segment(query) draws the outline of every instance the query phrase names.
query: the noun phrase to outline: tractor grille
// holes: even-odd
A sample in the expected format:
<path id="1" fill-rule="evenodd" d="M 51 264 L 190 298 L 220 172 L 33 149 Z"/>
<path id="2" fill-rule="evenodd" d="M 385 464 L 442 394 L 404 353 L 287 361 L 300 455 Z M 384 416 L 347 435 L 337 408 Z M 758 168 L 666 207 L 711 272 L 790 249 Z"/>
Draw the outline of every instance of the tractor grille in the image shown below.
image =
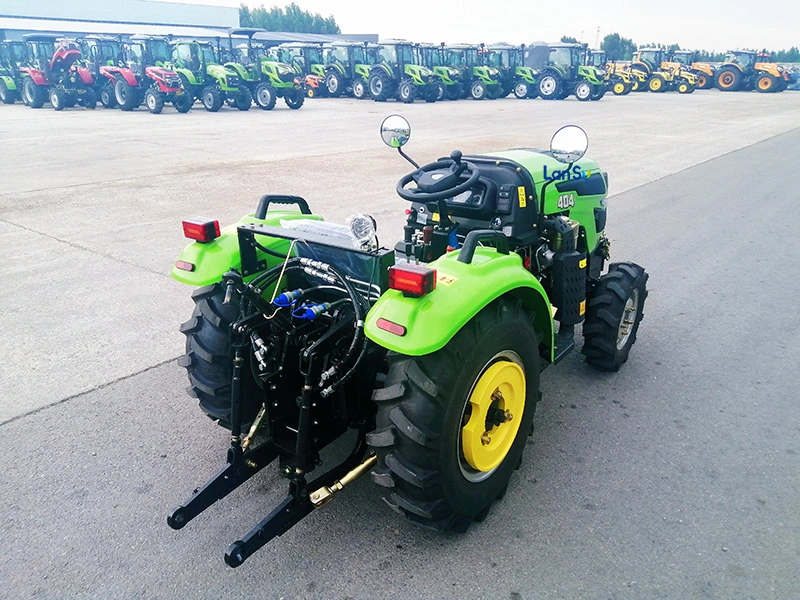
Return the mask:
<path id="1" fill-rule="evenodd" d="M 181 86 L 181 80 L 178 78 L 168 78 L 165 82 L 168 87 L 175 88 L 180 88 Z"/>
<path id="2" fill-rule="evenodd" d="M 238 87 L 240 84 L 240 80 L 238 76 L 228 76 L 226 80 L 228 86 L 231 87 Z"/>

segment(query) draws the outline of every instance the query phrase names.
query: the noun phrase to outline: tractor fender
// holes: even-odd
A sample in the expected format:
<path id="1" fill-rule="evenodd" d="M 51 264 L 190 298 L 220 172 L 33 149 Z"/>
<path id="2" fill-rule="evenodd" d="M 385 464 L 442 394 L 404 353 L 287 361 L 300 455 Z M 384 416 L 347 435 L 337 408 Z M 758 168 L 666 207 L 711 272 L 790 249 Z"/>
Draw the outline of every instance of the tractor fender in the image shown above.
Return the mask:
<path id="1" fill-rule="evenodd" d="M 85 67 L 77 67 L 76 70 L 80 78 L 82 83 L 86 85 L 91 85 L 94 83 L 94 79 L 89 69 Z"/>
<path id="2" fill-rule="evenodd" d="M 118 69 L 115 74 L 123 78 L 129 86 L 133 87 L 137 87 L 138 85 L 136 78 L 131 69 Z"/>
<path id="3" fill-rule="evenodd" d="M 765 72 L 777 78 L 781 78 L 782 74 L 779 69 L 777 64 L 773 63 L 757 63 L 753 66 L 757 74 L 761 74 L 757 72 Z"/>
<path id="4" fill-rule="evenodd" d="M 270 211 L 265 219 L 258 219 L 253 214 L 245 216 L 238 222 L 222 229 L 220 237 L 208 243 L 193 242 L 184 248 L 171 272 L 173 279 L 184 284 L 201 287 L 219 282 L 224 274 L 232 268 L 241 269 L 241 261 L 237 230 L 238 226 L 249 224 L 261 224 L 280 227 L 280 220 L 307 219 L 323 220 L 320 216 L 284 211 Z M 262 244 L 282 254 L 288 250 L 290 242 L 286 240 L 265 238 Z M 266 259 L 270 266 L 274 266 L 279 259 L 267 255 Z M 192 265 L 192 270 L 181 269 L 176 265 Z M 260 254 L 260 258 L 266 257 Z"/>
<path id="5" fill-rule="evenodd" d="M 534 314 L 534 327 L 542 337 L 540 343 L 546 347 L 544 357 L 552 363 L 553 341 L 553 323 L 551 307 L 545 291 L 537 279 L 523 267 L 522 259 L 517 253 L 503 254 L 490 247 L 477 247 L 470 264 L 458 261 L 460 251 L 452 251 L 426 266 L 437 269 L 435 290 L 420 298 L 407 297 L 397 290 L 387 290 L 368 313 L 365 323 L 365 334 L 373 342 L 392 351 L 412 356 L 422 356 L 441 349 L 476 315 L 491 302 L 503 296 L 513 296 Z M 379 320 L 401 326 L 405 332 L 402 336 L 378 327 Z"/>
<path id="6" fill-rule="evenodd" d="M 4 75 L 0 75 L 0 80 L 2 80 L 6 87 L 9 91 L 14 91 L 17 89 L 16 84 L 13 78 Z"/>
<path id="7" fill-rule="evenodd" d="M 43 72 L 35 69 L 28 69 L 26 72 L 28 76 L 30 76 L 33 81 L 36 85 L 48 85 L 48 81 Z"/>
<path id="8" fill-rule="evenodd" d="M 99 69 L 100 74 L 108 79 L 113 82 L 118 74 L 122 70 L 118 67 L 114 66 L 101 66 Z"/>

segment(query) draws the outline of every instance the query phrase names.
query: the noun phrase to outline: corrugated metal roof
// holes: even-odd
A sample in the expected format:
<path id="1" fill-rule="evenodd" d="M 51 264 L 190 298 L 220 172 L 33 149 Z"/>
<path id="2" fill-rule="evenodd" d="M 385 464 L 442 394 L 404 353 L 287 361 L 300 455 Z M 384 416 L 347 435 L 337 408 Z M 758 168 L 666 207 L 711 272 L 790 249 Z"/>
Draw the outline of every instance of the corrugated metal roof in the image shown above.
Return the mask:
<path id="1" fill-rule="evenodd" d="M 7 39 L 20 39 L 21 33 L 36 32 L 45 32 L 61 33 L 69 35 L 80 34 L 99 34 L 130 35 L 138 33 L 152 35 L 166 35 L 171 34 L 176 37 L 209 38 L 214 38 L 218 36 L 227 37 L 227 29 L 216 29 L 186 26 L 148 25 L 117 23 L 81 21 L 54 20 L 26 18 L 0 17 L 0 30 L 5 30 Z M 9 35 L 12 31 L 16 35 Z"/>

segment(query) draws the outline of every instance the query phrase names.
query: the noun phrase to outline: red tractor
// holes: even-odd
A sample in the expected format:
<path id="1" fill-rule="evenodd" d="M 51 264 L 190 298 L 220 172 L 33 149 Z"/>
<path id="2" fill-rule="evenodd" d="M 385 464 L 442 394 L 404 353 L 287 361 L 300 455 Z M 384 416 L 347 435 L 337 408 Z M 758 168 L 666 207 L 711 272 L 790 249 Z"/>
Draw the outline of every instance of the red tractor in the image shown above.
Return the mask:
<path id="1" fill-rule="evenodd" d="M 166 38 L 155 36 L 134 35 L 128 43 L 123 45 L 120 64 L 114 66 L 108 65 L 100 67 L 100 73 L 108 79 L 113 88 L 115 103 L 124 111 L 132 111 L 143 103 L 152 114 L 160 114 L 166 102 L 171 102 L 179 113 L 187 113 L 193 105 L 192 95 L 184 91 L 179 74 L 165 66 L 170 58 L 170 47 Z"/>
<path id="2" fill-rule="evenodd" d="M 48 99 L 56 111 L 79 104 L 93 110 L 97 103 L 97 96 L 93 88 L 94 80 L 89 69 L 81 62 L 82 56 L 76 42 L 51 34 L 30 34 L 23 37 L 26 47 L 26 65 L 19 68 L 22 79 L 22 97 L 25 104 L 33 108 L 41 108 Z"/>

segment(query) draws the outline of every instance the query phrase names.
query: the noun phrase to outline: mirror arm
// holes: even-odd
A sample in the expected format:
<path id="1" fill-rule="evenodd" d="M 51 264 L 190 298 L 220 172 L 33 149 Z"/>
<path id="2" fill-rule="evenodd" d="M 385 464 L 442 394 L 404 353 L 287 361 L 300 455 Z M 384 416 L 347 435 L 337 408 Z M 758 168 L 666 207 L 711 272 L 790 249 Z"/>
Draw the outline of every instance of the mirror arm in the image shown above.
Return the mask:
<path id="1" fill-rule="evenodd" d="M 409 162 L 416 168 L 419 169 L 420 165 L 416 163 L 413 159 L 403 152 L 402 147 L 398 147 L 397 149 L 400 155 Z"/>

